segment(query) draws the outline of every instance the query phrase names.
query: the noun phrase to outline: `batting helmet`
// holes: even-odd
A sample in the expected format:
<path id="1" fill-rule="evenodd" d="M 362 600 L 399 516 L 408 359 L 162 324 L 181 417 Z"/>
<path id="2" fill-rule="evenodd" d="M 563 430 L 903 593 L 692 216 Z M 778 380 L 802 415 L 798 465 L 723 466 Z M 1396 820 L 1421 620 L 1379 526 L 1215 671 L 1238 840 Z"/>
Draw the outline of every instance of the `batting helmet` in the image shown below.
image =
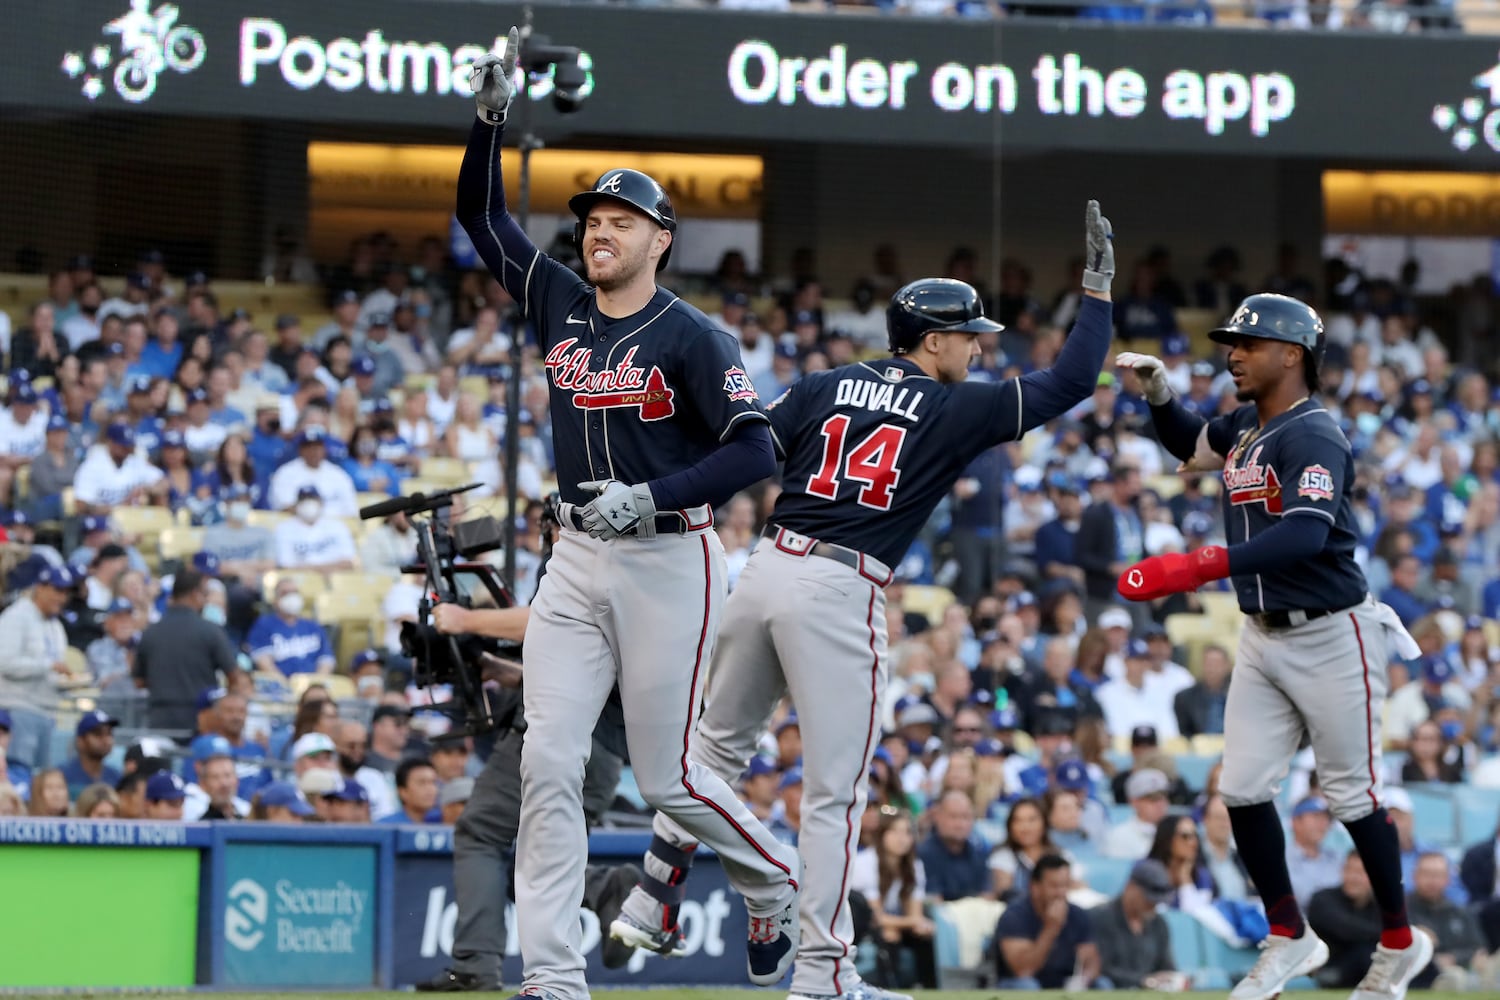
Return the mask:
<path id="1" fill-rule="evenodd" d="M 1210 331 L 1209 336 L 1215 342 L 1232 346 L 1239 336 L 1248 336 L 1297 344 L 1304 348 L 1304 372 L 1309 389 L 1316 391 L 1318 387 L 1318 372 L 1325 353 L 1326 339 L 1323 322 L 1315 310 L 1300 300 L 1280 294 L 1262 293 L 1245 298 L 1232 316 L 1221 326 Z"/>
<path id="2" fill-rule="evenodd" d="M 981 298 L 973 287 L 961 281 L 948 278 L 927 278 L 907 284 L 893 296 L 887 311 L 889 349 L 894 354 L 906 353 L 914 349 L 924 335 L 930 332 L 955 332 L 972 333 L 999 332 L 1005 329 L 1002 325 L 985 317 Z"/>
<path id="3" fill-rule="evenodd" d="M 647 174 L 633 169 L 609 170 L 601 175 L 590 190 L 574 195 L 569 201 L 569 207 L 579 221 L 575 225 L 574 234 L 579 253 L 583 253 L 584 223 L 591 209 L 601 200 L 610 199 L 620 201 L 644 214 L 675 237 L 677 221 L 670 199 L 661 185 Z M 670 244 L 657 263 L 657 271 L 665 267 L 672 248 Z"/>

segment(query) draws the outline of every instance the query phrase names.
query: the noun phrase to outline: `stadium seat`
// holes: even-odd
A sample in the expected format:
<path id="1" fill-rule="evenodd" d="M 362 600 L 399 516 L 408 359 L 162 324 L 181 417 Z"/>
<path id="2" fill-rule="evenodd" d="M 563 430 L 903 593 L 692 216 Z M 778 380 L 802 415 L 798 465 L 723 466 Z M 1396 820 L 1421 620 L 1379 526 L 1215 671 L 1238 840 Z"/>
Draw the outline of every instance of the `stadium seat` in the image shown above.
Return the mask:
<path id="1" fill-rule="evenodd" d="M 1177 909 L 1161 909 L 1160 913 L 1167 926 L 1172 949 L 1173 961 L 1176 969 L 1194 977 L 1194 986 L 1201 988 L 1214 988 L 1199 984 L 1197 972 L 1205 967 L 1205 958 L 1201 927 L 1195 918 Z"/>
<path id="2" fill-rule="evenodd" d="M 1224 748 L 1224 736 L 1220 734 L 1199 734 L 1191 738 L 1192 753 L 1198 756 L 1216 758 L 1222 756 Z"/>
<path id="3" fill-rule="evenodd" d="M 941 621 L 943 611 L 957 600 L 953 592 L 946 587 L 913 584 L 905 587 L 902 602 L 903 611 L 920 613 L 934 625 Z"/>
<path id="4" fill-rule="evenodd" d="M 1180 778 L 1190 787 L 1196 790 L 1201 790 L 1205 787 L 1209 773 L 1217 762 L 1218 757 L 1199 756 L 1195 754 L 1181 754 L 1176 757 L 1174 762 Z"/>
<path id="5" fill-rule="evenodd" d="M 175 561 L 186 562 L 203 549 L 204 528 L 174 527 L 161 532 L 158 541 L 160 556 L 163 562 Z"/>
<path id="6" fill-rule="evenodd" d="M 409 391 L 424 391 L 436 383 L 436 375 L 428 373 L 408 373 L 403 380 L 403 386 Z"/>
<path id="7" fill-rule="evenodd" d="M 355 571 L 339 571 L 328 575 L 328 588 L 331 593 L 359 595 L 363 599 L 376 601 L 377 608 L 396 581 L 394 577 L 387 574 Z"/>
<path id="8" fill-rule="evenodd" d="M 1182 493 L 1184 488 L 1184 481 L 1179 475 L 1165 474 L 1151 477 L 1145 481 L 1144 487 L 1155 493 L 1162 500 L 1168 500 Z"/>
<path id="9" fill-rule="evenodd" d="M 1091 888 L 1111 898 L 1115 897 L 1123 890 L 1135 861 L 1130 859 L 1125 859 L 1096 856 L 1083 861 L 1086 871 L 1086 882 Z"/>
<path id="10" fill-rule="evenodd" d="M 1470 785 L 1452 785 L 1458 817 L 1458 843 L 1467 845 L 1493 837 L 1500 826 L 1500 789 L 1481 788 Z"/>
<path id="11" fill-rule="evenodd" d="M 135 535 L 153 539 L 175 526 L 173 514 L 169 508 L 153 506 L 122 506 L 111 510 L 111 519 L 117 530 L 128 535 Z"/>
<path id="12" fill-rule="evenodd" d="M 285 511 L 251 510 L 248 516 L 247 523 L 252 526 L 264 528 L 270 531 L 274 532 L 278 524 L 291 515 Z"/>
<path id="13" fill-rule="evenodd" d="M 1242 619 L 1237 596 L 1231 592 L 1204 591 L 1196 595 L 1204 610 L 1205 615 L 1214 621 L 1238 626 Z"/>
<path id="14" fill-rule="evenodd" d="M 339 674 L 320 675 L 312 673 L 293 674 L 287 681 L 293 695 L 299 700 L 308 688 L 315 683 L 325 685 L 330 695 L 335 701 L 355 699 L 358 695 L 357 688 L 352 678 Z"/>
<path id="15" fill-rule="evenodd" d="M 318 596 L 314 603 L 316 621 L 336 630 L 335 651 L 340 668 L 348 664 L 359 651 L 366 648 L 381 646 L 385 627 L 380 600 L 368 592 L 331 590 Z"/>
<path id="16" fill-rule="evenodd" d="M 360 492 L 356 494 L 356 505 L 362 510 L 369 506 L 392 498 L 389 494 L 378 492 Z"/>
<path id="17" fill-rule="evenodd" d="M 418 474 L 422 479 L 456 485 L 471 481 L 472 474 L 467 463 L 460 459 L 450 457 L 431 456 L 421 459 L 418 468 Z"/>
<path id="18" fill-rule="evenodd" d="M 1456 846 L 1458 842 L 1455 801 L 1447 786 L 1412 784 L 1404 787 L 1413 801 L 1416 838 L 1424 843 L 1443 848 Z"/>
<path id="19" fill-rule="evenodd" d="M 324 575 L 316 571 L 306 570 L 273 570 L 265 573 L 262 579 L 263 594 L 268 598 L 272 595 L 279 580 L 286 577 L 294 578 L 298 584 L 299 591 L 307 602 L 315 601 L 316 597 L 326 592 L 328 588 L 327 580 Z"/>
<path id="20" fill-rule="evenodd" d="M 470 394 L 482 402 L 488 398 L 488 378 L 483 375 L 470 375 L 461 377 L 459 381 L 459 387 L 461 392 Z"/>

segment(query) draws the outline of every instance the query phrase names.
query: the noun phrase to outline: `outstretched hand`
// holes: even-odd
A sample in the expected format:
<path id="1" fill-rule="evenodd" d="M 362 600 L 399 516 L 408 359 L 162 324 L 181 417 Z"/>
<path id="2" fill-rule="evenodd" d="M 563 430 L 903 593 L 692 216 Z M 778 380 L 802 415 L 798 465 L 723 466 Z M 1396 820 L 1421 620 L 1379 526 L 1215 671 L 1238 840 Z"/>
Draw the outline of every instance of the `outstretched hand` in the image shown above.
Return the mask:
<path id="1" fill-rule="evenodd" d="M 471 67 L 470 86 L 476 98 L 480 119 L 490 124 L 500 125 L 504 123 L 509 105 L 514 95 L 513 77 L 517 63 L 520 44 L 519 29 L 513 25 L 508 35 L 504 55 L 499 57 L 489 52 L 475 60 Z"/>
<path id="2" fill-rule="evenodd" d="M 1086 210 L 1086 243 L 1085 268 L 1082 283 L 1085 290 L 1108 294 L 1115 272 L 1115 262 L 1112 224 L 1101 212 L 1098 200 L 1089 200 Z"/>

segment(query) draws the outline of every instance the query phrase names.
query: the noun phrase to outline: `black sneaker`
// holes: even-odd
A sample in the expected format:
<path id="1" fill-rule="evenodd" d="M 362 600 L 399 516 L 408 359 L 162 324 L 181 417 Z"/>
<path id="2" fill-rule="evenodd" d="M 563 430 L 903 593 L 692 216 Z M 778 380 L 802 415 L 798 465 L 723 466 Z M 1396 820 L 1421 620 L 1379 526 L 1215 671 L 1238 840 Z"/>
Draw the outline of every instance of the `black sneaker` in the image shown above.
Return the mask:
<path id="1" fill-rule="evenodd" d="M 500 982 L 489 983 L 483 982 L 477 974 L 459 972 L 450 968 L 441 973 L 429 981 L 416 984 L 415 990 L 421 992 L 487 992 L 498 991 L 501 987 Z"/>
<path id="2" fill-rule="evenodd" d="M 640 868 L 629 864 L 618 866 L 612 869 L 605 881 L 596 904 L 596 912 L 602 932 L 601 959 L 605 968 L 614 969 L 626 966 L 636 950 L 633 945 L 610 936 L 611 925 L 619 915 L 624 902 L 634 887 L 645 877 Z"/>

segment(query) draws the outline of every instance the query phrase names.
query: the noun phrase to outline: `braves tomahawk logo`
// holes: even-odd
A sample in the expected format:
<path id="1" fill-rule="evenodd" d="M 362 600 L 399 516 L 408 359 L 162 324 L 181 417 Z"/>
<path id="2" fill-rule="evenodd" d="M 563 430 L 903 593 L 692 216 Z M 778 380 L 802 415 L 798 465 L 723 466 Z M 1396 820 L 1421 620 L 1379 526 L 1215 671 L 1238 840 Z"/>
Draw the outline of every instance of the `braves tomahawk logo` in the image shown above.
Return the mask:
<path id="1" fill-rule="evenodd" d="M 1282 513 L 1281 485 L 1274 469 L 1260 462 L 1263 445 L 1257 445 L 1242 464 L 1237 464 L 1233 457 L 1225 464 L 1223 479 L 1231 504 L 1237 506 L 1256 503 L 1263 503 L 1268 513 L 1277 514 Z"/>
<path id="2" fill-rule="evenodd" d="M 176 4 L 162 3 L 152 11 L 151 0 L 130 0 L 130 11 L 104 25 L 103 34 L 120 36 L 120 58 L 112 73 L 114 88 L 121 98 L 132 103 L 142 103 L 154 95 L 159 75 L 168 69 L 185 75 L 201 66 L 207 54 L 203 35 L 194 27 L 176 24 L 180 11 Z M 105 91 L 103 79 L 108 73 L 113 57 L 110 44 L 96 44 L 88 52 L 70 51 L 65 54 L 60 68 L 71 80 L 82 78 L 81 93 L 90 101 L 96 101 Z"/>
<path id="3" fill-rule="evenodd" d="M 668 386 L 660 369 L 654 365 L 648 371 L 633 362 L 639 348 L 631 347 L 614 368 L 597 371 L 589 370 L 592 348 L 577 345 L 577 338 L 560 341 L 547 354 L 544 363 L 557 389 L 573 391 L 573 407 L 583 410 L 636 407 L 642 421 L 654 421 L 671 417 L 675 412 L 675 391 Z"/>

